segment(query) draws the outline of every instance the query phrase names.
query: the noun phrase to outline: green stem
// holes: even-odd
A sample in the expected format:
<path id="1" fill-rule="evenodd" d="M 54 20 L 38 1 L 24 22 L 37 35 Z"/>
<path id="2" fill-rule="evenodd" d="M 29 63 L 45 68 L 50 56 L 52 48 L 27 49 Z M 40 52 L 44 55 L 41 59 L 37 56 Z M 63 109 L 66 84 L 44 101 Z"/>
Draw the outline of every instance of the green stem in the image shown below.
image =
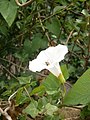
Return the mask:
<path id="1" fill-rule="evenodd" d="M 62 99 L 63 99 L 66 93 L 66 89 L 65 84 L 66 81 L 62 73 L 61 73 L 58 78 L 60 80 L 60 84 L 61 83 L 63 88 L 62 89 Z"/>
<path id="2" fill-rule="evenodd" d="M 58 78 L 63 85 L 66 81 L 62 73 L 58 76 Z"/>

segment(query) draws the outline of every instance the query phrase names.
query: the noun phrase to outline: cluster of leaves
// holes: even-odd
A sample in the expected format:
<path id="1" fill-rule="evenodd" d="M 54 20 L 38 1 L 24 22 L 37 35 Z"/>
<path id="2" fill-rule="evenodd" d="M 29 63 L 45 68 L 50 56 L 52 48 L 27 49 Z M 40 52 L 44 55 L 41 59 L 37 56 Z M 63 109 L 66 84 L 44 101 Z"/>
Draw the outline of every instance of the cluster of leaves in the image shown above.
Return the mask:
<path id="1" fill-rule="evenodd" d="M 70 91 L 65 97 L 63 101 L 63 105 L 73 105 L 82 104 L 88 106 L 90 102 L 90 86 L 89 88 L 90 82 L 90 69 L 88 69 L 90 64 L 90 1 L 88 0 L 59 0 L 38 0 L 34 1 L 29 5 L 25 7 L 20 7 L 16 4 L 15 0 L 0 0 L 0 69 L 1 67 L 0 74 L 0 96 L 3 100 L 7 100 L 9 96 L 13 93 L 18 90 L 18 91 L 15 97 L 15 105 L 22 107 L 22 114 L 17 118 L 21 120 L 26 120 L 27 115 L 30 115 L 30 117 L 35 118 L 40 116 L 46 120 L 57 120 L 61 119 L 58 112 L 56 112 L 62 103 L 61 104 L 62 98 L 62 94 L 61 85 L 57 79 L 57 78 L 52 75 L 47 76 L 42 74 L 35 74 L 28 70 L 28 61 L 36 57 L 39 52 L 43 49 L 47 48 L 49 46 L 54 46 L 59 43 L 63 44 L 67 44 L 69 51 L 65 59 L 62 63 L 62 70 L 64 75 L 66 79 L 70 80 L 72 82 L 76 82 L 72 89 Z M 21 3 L 26 2 L 26 0 L 21 0 Z M 45 76 L 44 78 L 40 76 Z"/>

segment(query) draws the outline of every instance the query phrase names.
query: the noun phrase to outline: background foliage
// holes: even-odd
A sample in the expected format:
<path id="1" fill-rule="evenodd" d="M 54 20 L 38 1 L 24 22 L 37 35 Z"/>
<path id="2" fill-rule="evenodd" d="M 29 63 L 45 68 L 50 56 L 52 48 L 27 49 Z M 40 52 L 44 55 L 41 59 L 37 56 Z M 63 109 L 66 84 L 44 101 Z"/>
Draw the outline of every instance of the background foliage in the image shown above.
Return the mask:
<path id="1" fill-rule="evenodd" d="M 44 71 L 40 73 L 33 73 L 28 70 L 28 65 L 29 61 L 35 58 L 40 51 L 50 46 L 54 46 L 58 44 L 67 44 L 69 51 L 64 60 L 61 64 L 64 75 L 66 79 L 72 83 L 76 83 L 73 90 L 72 89 L 65 99 L 65 104 L 69 105 L 69 104 L 73 105 L 78 104 L 84 104 L 87 106 L 90 102 L 90 98 L 86 100 L 84 95 L 85 93 L 87 98 L 90 94 L 90 90 L 89 92 L 85 91 L 88 86 L 89 89 L 90 81 L 89 83 L 90 77 L 90 69 L 83 75 L 77 83 L 77 79 L 89 68 L 90 62 L 90 1 L 88 0 L 50 0 L 35 0 L 29 5 L 25 7 L 20 7 L 16 4 L 15 0 L 0 0 L 0 97 L 1 101 L 4 100 L 8 100 L 8 97 L 16 91 L 18 90 L 15 96 L 15 109 L 19 109 L 17 115 L 15 113 L 14 116 L 21 120 L 26 120 L 27 116 L 33 118 L 40 117 L 46 120 L 56 120 L 60 119 L 60 115 L 56 112 L 60 106 L 60 104 L 56 104 L 62 99 L 61 96 L 62 93 L 60 87 L 60 83 L 58 83 L 57 78 L 50 74 L 48 77 L 48 71 Z M 76 93 L 76 100 L 78 96 L 77 91 L 82 89 L 83 91 L 80 98 L 83 98 L 76 101 L 75 100 L 71 101 L 71 95 L 73 99 L 73 97 Z M 26 0 L 21 0 L 21 3 L 26 2 Z M 83 86 L 81 86 L 82 84 L 83 82 Z M 82 80 L 85 79 L 86 81 Z"/>

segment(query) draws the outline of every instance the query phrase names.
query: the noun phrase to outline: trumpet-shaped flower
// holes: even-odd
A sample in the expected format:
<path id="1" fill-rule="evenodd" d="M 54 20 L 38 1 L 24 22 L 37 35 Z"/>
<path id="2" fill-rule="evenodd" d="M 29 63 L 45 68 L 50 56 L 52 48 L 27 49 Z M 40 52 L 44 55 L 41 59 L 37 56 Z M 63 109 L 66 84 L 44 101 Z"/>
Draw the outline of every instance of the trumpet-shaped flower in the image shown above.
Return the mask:
<path id="1" fill-rule="evenodd" d="M 44 70 L 42 69 L 47 69 L 57 77 L 59 77 L 62 72 L 61 71 L 59 64 L 59 62 L 63 60 L 65 55 L 68 51 L 67 46 L 63 45 L 59 45 L 61 44 L 58 45 L 54 47 L 50 47 L 45 50 L 41 51 L 37 57 L 37 58 L 29 62 L 29 69 L 34 72 Z"/>

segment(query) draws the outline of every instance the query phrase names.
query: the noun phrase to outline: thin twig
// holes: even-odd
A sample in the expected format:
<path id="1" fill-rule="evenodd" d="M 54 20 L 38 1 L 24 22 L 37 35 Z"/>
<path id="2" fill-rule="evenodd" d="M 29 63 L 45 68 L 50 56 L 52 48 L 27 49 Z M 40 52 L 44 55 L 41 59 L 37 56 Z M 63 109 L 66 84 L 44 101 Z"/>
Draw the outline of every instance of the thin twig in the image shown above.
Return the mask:
<path id="1" fill-rule="evenodd" d="M 32 0 L 30 0 L 25 3 L 22 3 L 22 4 L 18 1 L 20 0 L 15 0 L 17 5 L 21 7 L 25 7 L 29 5 L 34 1 Z"/>
<path id="2" fill-rule="evenodd" d="M 3 117 L 4 115 L 7 120 L 12 120 L 11 116 L 7 113 L 8 109 L 9 111 L 11 107 L 11 101 L 10 101 L 13 96 L 18 92 L 16 90 L 8 99 L 9 106 L 4 110 L 1 108 L 0 109 L 1 115 L 2 113 Z"/>
<path id="3" fill-rule="evenodd" d="M 14 73 L 12 73 L 3 65 L 2 64 L 3 69 L 5 69 L 11 76 L 17 80 L 19 80 L 12 74 Z"/>
<path id="4" fill-rule="evenodd" d="M 11 115 L 10 117 L 8 113 L 7 112 L 7 111 L 4 110 L 3 112 L 2 108 L 0 108 L 0 113 L 4 116 L 6 116 L 4 117 L 8 120 L 12 120 Z"/>
<path id="5" fill-rule="evenodd" d="M 2 58 L 0 56 L 0 59 L 9 63 L 19 68 L 20 68 L 25 71 L 27 69 L 23 68 L 25 67 L 19 66 L 11 61 L 7 60 L 8 59 Z"/>
<path id="6" fill-rule="evenodd" d="M 38 14 L 39 19 L 43 32 L 45 32 L 45 34 L 49 42 L 51 41 L 49 36 L 48 33 L 49 32 L 46 32 L 44 27 L 40 18 L 41 18 L 39 11 Z"/>
<path id="7" fill-rule="evenodd" d="M 19 66 L 11 61 L 8 60 L 0 57 L 0 59 L 9 63 L 15 66 L 20 68 L 21 69 L 25 71 L 27 70 L 28 72 L 28 70 L 33 73 L 43 77 L 45 77 L 47 76 L 41 73 L 36 72 L 36 73 L 33 72 L 28 69 L 24 68 L 26 67 Z M 5 70 L 12 76 L 12 74 L 15 79 L 17 78 L 9 71 L 9 70 Z M 2 66 L 3 66 L 3 65 L 2 64 Z M 5 68 L 5 67 L 4 66 L 4 68 Z"/>
<path id="8" fill-rule="evenodd" d="M 8 103 L 12 98 L 18 91 L 19 90 L 15 91 L 8 99 Z"/>
<path id="9" fill-rule="evenodd" d="M 71 89 L 72 87 L 72 86 L 69 82 L 65 82 L 66 85 L 70 86 Z"/>
<path id="10" fill-rule="evenodd" d="M 42 20 L 42 23 L 47 20 L 54 16 L 59 14 L 63 12 L 65 10 L 74 5 L 72 2 L 71 4 L 70 4 L 65 7 L 59 12 L 57 12 L 48 16 L 49 17 L 44 17 L 46 18 Z"/>
<path id="11" fill-rule="evenodd" d="M 25 86 L 24 89 L 25 90 L 27 94 L 31 101 L 31 98 Z"/>
<path id="12" fill-rule="evenodd" d="M 64 119 L 65 120 L 78 120 L 76 119 L 80 118 L 80 116 L 74 116 L 76 117 L 72 117 Z"/>
<path id="13" fill-rule="evenodd" d="M 67 45 L 69 41 L 71 36 L 72 36 L 74 30 L 72 30 L 69 35 L 67 39 L 65 44 Z"/>

